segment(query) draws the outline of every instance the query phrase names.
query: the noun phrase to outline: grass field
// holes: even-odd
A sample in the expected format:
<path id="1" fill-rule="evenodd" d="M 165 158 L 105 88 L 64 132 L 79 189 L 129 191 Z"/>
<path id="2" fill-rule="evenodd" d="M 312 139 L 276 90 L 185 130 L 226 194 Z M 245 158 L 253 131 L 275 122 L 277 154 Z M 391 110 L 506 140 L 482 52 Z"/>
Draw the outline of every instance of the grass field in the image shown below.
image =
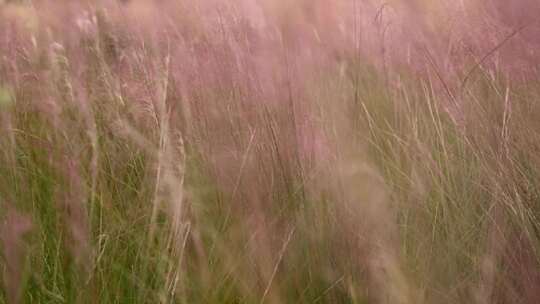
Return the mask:
<path id="1" fill-rule="evenodd" d="M 540 5 L 535 1 L 473 0 L 463 1 L 379 0 L 147 1 L 0 1 L 0 303 L 413 303 L 540 303 Z"/>

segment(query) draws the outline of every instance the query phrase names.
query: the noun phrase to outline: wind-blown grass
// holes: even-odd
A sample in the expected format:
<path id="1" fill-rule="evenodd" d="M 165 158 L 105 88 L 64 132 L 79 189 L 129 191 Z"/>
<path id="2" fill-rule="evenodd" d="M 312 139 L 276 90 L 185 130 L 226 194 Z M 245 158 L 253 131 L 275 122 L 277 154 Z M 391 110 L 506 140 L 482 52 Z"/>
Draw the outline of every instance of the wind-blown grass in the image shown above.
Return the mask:
<path id="1" fill-rule="evenodd" d="M 540 299 L 540 190 L 538 57 L 535 38 L 540 26 L 528 12 L 540 9 L 533 0 L 513 5 L 491 1 L 425 3 L 421 1 L 335 1 L 277 1 L 216 3 L 208 2 L 136 1 L 0 3 L 0 267 L 2 271 L 0 303 L 537 303 Z"/>

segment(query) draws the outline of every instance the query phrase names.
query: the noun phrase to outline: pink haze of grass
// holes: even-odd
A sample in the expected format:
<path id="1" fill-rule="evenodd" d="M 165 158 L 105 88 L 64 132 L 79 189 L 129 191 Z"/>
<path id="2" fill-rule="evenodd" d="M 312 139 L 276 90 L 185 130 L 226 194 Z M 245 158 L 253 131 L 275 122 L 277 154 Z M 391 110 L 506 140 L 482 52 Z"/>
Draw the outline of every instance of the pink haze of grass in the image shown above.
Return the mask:
<path id="1" fill-rule="evenodd" d="M 290 187 L 285 183 L 275 186 L 274 175 L 261 172 L 262 164 L 282 165 L 291 169 L 291 180 L 300 179 L 312 186 L 307 195 L 316 195 L 333 184 L 312 177 L 332 166 L 342 151 L 335 147 L 350 146 L 350 151 L 358 148 L 348 141 L 354 131 L 339 103 L 317 104 L 312 101 L 313 85 L 328 70 L 338 70 L 334 75 L 347 75 L 358 58 L 371 63 L 387 78 L 388 85 L 400 87 L 398 72 L 404 71 L 425 78 L 438 78 L 436 90 L 446 102 L 450 114 L 459 122 L 461 114 L 460 90 L 474 79 L 475 69 L 481 69 L 493 74 L 502 73 L 515 81 L 525 83 L 538 76 L 537 69 L 540 59 L 540 2 L 533 0 L 509 1 L 502 0 L 468 1 L 346 1 L 342 0 L 256 1 L 128 1 L 122 4 L 111 1 L 92 2 L 80 1 L 34 1 L 35 9 L 0 8 L 0 53 L 7 58 L 0 80 L 39 97 L 40 102 L 32 105 L 32 109 L 49 113 L 53 125 L 60 129 L 73 127 L 61 120 L 62 106 L 50 89 L 40 87 L 39 82 L 52 76 L 48 70 L 31 67 L 23 73 L 19 69 L 25 65 L 21 50 L 31 56 L 52 58 L 58 76 L 65 72 L 73 79 L 69 98 L 78 101 L 83 112 L 90 102 L 108 94 L 102 91 L 89 91 L 82 78 L 89 72 L 87 62 L 94 55 L 83 49 L 86 42 L 97 39 L 108 48 L 103 61 L 109 66 L 112 90 L 136 105 L 130 109 L 133 120 L 153 131 L 162 114 L 153 108 L 163 92 L 156 92 L 165 65 L 168 70 L 167 99 L 184 101 L 189 110 L 173 111 L 179 105 L 171 102 L 171 120 L 183 132 L 184 140 L 194 144 L 202 151 L 207 164 L 214 168 L 218 185 L 222 191 L 254 203 L 232 207 L 253 217 L 247 222 L 255 230 L 264 230 L 265 214 L 274 187 Z M 395 281 L 388 283 L 377 268 L 398 269 L 394 255 L 395 233 L 390 217 L 391 208 L 382 203 L 373 209 L 348 210 L 353 213 L 367 212 L 380 220 L 362 224 L 348 223 L 350 231 L 358 229 L 386 235 L 382 243 L 384 255 L 374 258 L 379 253 L 376 249 L 364 254 L 370 261 L 373 285 L 379 288 L 391 283 L 399 290 L 407 290 L 396 269 Z M 73 256 L 89 258 L 88 228 L 84 218 L 85 208 L 77 203 L 86 195 L 81 189 L 77 161 L 56 161 L 69 180 L 69 190 L 58 199 L 61 210 L 70 210 L 64 220 L 71 228 Z M 18 302 L 18 282 L 21 278 L 22 235 L 31 227 L 29 219 L 16 213 L 9 212 L 1 235 L 5 250 L 7 291 L 12 303 Z M 372 176 L 371 169 L 360 167 L 343 173 L 352 176 Z M 335 113 L 338 122 L 333 130 L 322 127 L 321 121 Z M 281 247 L 263 238 L 254 241 L 261 246 Z M 282 159 L 276 160 L 267 145 L 274 145 Z M 91 122 L 83 119 L 80 124 L 92 131 Z M 115 120 L 117 127 L 129 133 L 128 127 Z M 38 46 L 49 45 L 43 55 Z M 386 198 L 382 195 L 372 199 L 383 202 Z M 71 156 L 84 154 L 74 148 Z M 99 6 L 104 8 L 96 15 L 95 8 Z M 135 48 L 149 52 L 142 55 Z M 236 88 L 233 94 L 225 88 Z M 377 178 L 369 178 L 377 186 Z M 271 273 L 266 267 L 261 273 Z M 366 194 L 353 192 L 352 196 Z M 64 58 L 70 62 L 64 66 Z"/>

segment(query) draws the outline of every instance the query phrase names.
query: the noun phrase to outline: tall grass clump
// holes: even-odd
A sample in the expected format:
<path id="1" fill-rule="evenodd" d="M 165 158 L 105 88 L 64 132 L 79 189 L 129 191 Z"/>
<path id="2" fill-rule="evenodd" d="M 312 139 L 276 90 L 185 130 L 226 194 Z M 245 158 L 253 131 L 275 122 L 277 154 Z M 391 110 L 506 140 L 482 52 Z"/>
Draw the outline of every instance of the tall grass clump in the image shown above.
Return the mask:
<path id="1" fill-rule="evenodd" d="M 525 303 L 540 302 L 540 150 L 538 45 L 540 6 L 533 0 L 422 1 L 242 1 L 0 1 L 0 303 Z"/>

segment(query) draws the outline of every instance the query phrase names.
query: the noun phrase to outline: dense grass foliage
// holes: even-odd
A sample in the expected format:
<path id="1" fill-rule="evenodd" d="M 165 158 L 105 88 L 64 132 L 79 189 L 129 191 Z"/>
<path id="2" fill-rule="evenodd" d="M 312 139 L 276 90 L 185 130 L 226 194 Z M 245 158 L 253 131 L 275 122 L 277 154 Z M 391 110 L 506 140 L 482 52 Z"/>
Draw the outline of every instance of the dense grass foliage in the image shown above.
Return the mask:
<path id="1" fill-rule="evenodd" d="M 538 41 L 540 8 L 535 1 L 420 1 L 258 1 L 129 1 L 28 1 L 0 3 L 0 286 L 0 303 L 528 303 L 540 303 L 540 97 Z"/>

